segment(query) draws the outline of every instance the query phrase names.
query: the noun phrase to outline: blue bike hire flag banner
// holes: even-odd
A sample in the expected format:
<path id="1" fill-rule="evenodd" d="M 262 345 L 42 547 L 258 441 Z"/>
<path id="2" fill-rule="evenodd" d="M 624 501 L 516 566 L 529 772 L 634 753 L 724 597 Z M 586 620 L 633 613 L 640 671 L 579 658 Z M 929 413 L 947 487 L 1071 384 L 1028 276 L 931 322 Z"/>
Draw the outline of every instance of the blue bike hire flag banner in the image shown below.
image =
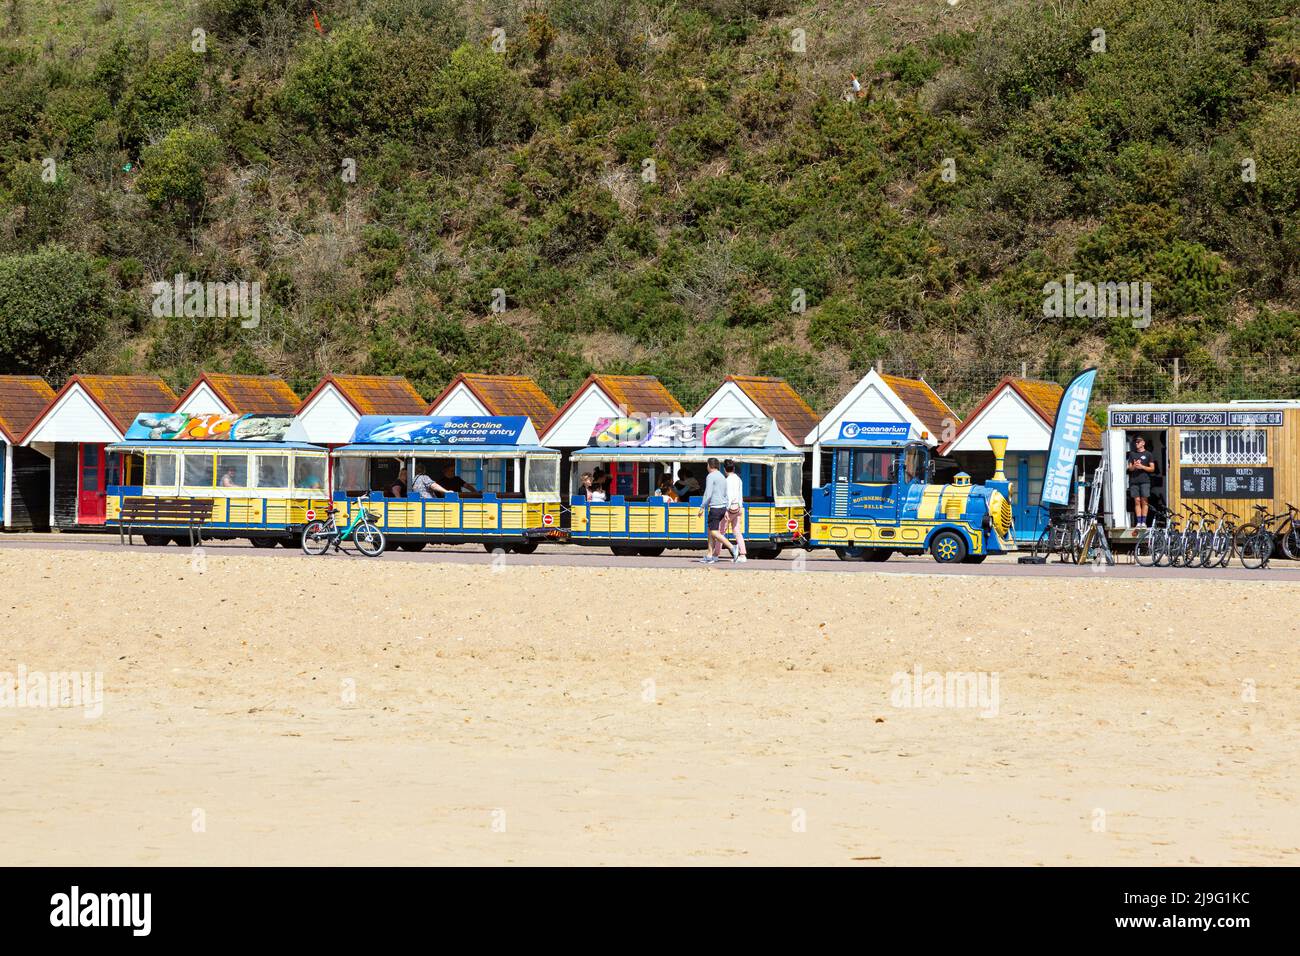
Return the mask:
<path id="1" fill-rule="evenodd" d="M 868 422 L 846 421 L 841 423 L 838 437 L 842 440 L 883 441 L 905 441 L 910 437 L 911 427 L 907 422 Z"/>
<path id="2" fill-rule="evenodd" d="M 1041 496 L 1042 503 L 1064 505 L 1069 503 L 1072 491 L 1074 467 L 1083 433 L 1092 389 L 1097 371 L 1096 367 L 1083 370 L 1071 381 L 1062 394 L 1055 418 Z"/>
<path id="3" fill-rule="evenodd" d="M 356 425 L 352 439 L 353 444 L 448 445 L 490 445 L 494 446 L 536 444 L 536 435 L 528 416 L 485 417 L 481 416 L 362 416 Z"/>

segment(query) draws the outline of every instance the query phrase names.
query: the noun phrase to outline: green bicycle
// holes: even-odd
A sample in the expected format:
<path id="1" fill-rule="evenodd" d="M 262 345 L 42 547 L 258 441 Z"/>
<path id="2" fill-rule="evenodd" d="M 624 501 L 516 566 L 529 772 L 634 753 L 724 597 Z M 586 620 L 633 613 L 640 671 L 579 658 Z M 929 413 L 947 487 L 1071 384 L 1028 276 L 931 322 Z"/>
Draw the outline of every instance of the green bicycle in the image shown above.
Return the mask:
<path id="1" fill-rule="evenodd" d="M 335 516 L 338 510 L 332 506 L 326 509 L 326 518 L 309 521 L 302 531 L 302 549 L 308 556 L 324 555 L 332 544 L 336 553 L 340 551 L 343 541 L 351 540 L 360 554 L 370 557 L 381 556 L 385 549 L 385 539 L 383 533 L 376 525 L 378 518 L 369 512 L 359 498 L 356 510 L 347 526 L 340 531 Z"/>

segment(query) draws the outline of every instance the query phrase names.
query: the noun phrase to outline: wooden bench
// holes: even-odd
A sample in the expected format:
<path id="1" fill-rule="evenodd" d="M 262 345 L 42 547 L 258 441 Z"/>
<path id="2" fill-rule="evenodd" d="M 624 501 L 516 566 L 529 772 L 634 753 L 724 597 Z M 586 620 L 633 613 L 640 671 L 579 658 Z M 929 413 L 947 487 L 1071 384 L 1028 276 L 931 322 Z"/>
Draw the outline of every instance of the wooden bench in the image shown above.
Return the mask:
<path id="1" fill-rule="evenodd" d="M 189 532 L 191 547 L 196 547 L 202 543 L 201 533 L 203 524 L 212 514 L 213 498 L 147 497 L 127 497 L 123 503 L 119 517 L 119 541 L 128 544 L 132 543 L 133 527 L 137 523 L 149 526 L 164 524 L 183 524 Z"/>

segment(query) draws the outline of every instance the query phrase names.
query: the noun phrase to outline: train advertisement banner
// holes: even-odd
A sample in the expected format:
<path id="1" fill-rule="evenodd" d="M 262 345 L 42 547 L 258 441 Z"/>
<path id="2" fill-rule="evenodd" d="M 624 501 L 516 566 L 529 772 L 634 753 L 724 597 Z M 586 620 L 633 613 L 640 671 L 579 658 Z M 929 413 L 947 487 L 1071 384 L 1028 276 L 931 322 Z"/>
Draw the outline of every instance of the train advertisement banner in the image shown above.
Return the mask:
<path id="1" fill-rule="evenodd" d="M 1070 383 L 1062 394 L 1055 418 L 1048 459 L 1043 481 L 1041 501 L 1045 503 L 1064 505 L 1069 503 L 1072 490 L 1074 469 L 1097 369 L 1091 368 L 1079 373 Z"/>
<path id="2" fill-rule="evenodd" d="M 478 417 L 472 416 L 362 416 L 356 427 L 351 442 L 355 444 L 462 445 L 518 445 L 526 430 L 531 427 L 527 416 Z"/>
<path id="3" fill-rule="evenodd" d="M 223 414 L 192 414 L 179 413 L 140 413 L 123 436 L 126 441 L 247 441 L 282 442 L 293 422 L 293 416 L 250 414 L 239 415 Z"/>
<path id="4" fill-rule="evenodd" d="M 1229 466 L 1225 467 L 1181 467 L 1180 474 L 1180 488 L 1182 499 L 1271 499 L 1274 494 L 1274 468 Z"/>
<path id="5" fill-rule="evenodd" d="M 759 448 L 768 447 L 775 422 L 769 418 L 746 418 L 626 417 L 597 419 L 588 443 L 589 447 L 686 447 Z"/>

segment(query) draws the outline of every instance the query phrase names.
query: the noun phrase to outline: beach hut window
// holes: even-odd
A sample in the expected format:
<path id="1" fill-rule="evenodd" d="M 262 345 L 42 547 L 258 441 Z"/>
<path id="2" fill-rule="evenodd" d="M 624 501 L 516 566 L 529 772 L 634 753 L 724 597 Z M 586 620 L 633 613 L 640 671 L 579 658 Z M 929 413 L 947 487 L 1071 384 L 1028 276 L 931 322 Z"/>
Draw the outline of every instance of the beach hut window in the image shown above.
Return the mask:
<path id="1" fill-rule="evenodd" d="M 236 488 L 246 488 L 248 484 L 248 455 L 218 455 L 217 460 L 217 482 L 219 487 Z"/>
<path id="2" fill-rule="evenodd" d="M 214 487 L 214 454 L 184 454 L 183 459 L 183 485 L 187 487 Z"/>
<path id="3" fill-rule="evenodd" d="M 288 455 L 256 455 L 256 463 L 257 485 L 262 488 L 288 488 Z"/>
<path id="4" fill-rule="evenodd" d="M 306 458 L 296 457 L 294 463 L 294 487 L 300 489 L 324 489 L 325 464 L 322 458 Z"/>
<path id="5" fill-rule="evenodd" d="M 177 465 L 176 456 L 171 454 L 150 454 L 146 457 L 145 474 L 145 484 L 152 486 L 170 486 L 176 484 L 176 469 Z"/>

